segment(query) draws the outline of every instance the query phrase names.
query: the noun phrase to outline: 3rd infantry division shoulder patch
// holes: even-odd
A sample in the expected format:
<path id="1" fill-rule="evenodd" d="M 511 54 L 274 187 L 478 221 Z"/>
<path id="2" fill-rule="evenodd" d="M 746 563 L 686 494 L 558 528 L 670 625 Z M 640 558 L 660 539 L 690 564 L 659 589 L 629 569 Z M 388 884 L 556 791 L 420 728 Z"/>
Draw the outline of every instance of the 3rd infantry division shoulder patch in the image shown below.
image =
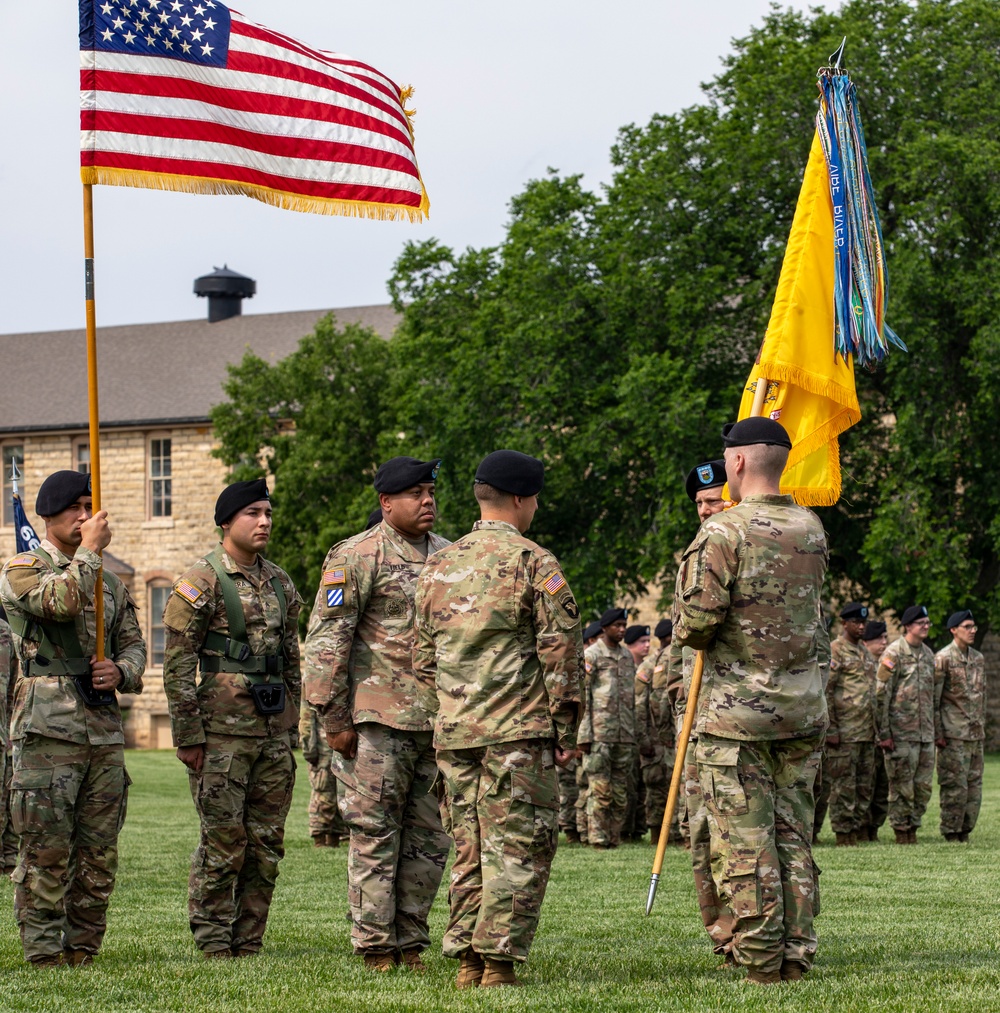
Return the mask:
<path id="1" fill-rule="evenodd" d="M 326 591 L 326 599 L 328 607 L 334 607 L 342 605 L 344 601 L 344 592 L 342 588 L 331 588 Z"/>

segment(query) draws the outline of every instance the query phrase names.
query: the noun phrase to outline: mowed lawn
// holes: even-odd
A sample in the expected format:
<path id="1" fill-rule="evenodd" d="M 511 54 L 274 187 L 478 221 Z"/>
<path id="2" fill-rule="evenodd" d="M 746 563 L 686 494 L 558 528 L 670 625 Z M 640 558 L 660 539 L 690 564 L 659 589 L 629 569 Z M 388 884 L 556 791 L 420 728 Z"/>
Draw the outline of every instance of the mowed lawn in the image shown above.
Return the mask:
<path id="1" fill-rule="evenodd" d="M 32 1011 L 278 1011 L 589 1010 L 1000 1011 L 1000 757 L 988 757 L 983 815 L 971 845 L 946 845 L 937 834 L 938 805 L 935 793 L 919 847 L 899 848 L 887 841 L 854 849 L 834 849 L 828 828 L 816 855 L 823 872 L 819 960 L 806 982 L 761 989 L 743 983 L 741 972 L 718 971 L 697 913 L 687 852 L 670 849 L 652 918 L 643 915 L 653 849 L 631 844 L 609 854 L 564 845 L 557 854 L 538 936 L 520 988 L 456 993 L 452 985 L 457 963 L 443 958 L 435 944 L 425 957 L 430 971 L 421 978 L 400 970 L 375 977 L 351 954 L 346 909 L 346 849 L 314 850 L 306 832 L 308 785 L 303 766 L 288 827 L 288 854 L 282 866 L 263 954 L 258 959 L 227 963 L 201 961 L 186 925 L 186 876 L 197 827 L 182 767 L 167 751 L 128 754 L 133 786 L 128 818 L 121 840 L 121 867 L 104 948 L 93 968 L 34 971 L 22 962 L 11 906 L 12 885 L 0 885 L 7 914 L 0 919 L 0 1009 Z M 445 890 L 432 911 L 432 935 L 437 944 L 445 924 Z"/>

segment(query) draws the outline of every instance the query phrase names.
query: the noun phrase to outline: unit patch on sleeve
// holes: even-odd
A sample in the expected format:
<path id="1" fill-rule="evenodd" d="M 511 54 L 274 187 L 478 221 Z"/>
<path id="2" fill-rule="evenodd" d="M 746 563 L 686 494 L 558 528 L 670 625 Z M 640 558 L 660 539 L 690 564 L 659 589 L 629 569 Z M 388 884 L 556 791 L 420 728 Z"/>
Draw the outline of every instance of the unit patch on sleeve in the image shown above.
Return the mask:
<path id="1" fill-rule="evenodd" d="M 328 607 L 336 607 L 344 604 L 344 592 L 343 588 L 329 588 L 326 592 L 326 602 Z"/>
<path id="2" fill-rule="evenodd" d="M 566 581 L 561 572 L 556 571 L 545 580 L 543 584 L 544 588 L 550 595 L 554 595 L 559 592 L 562 588 L 566 586 Z"/>
<path id="3" fill-rule="evenodd" d="M 323 572 L 323 585 L 328 586 L 343 585 L 346 581 L 346 568 L 334 568 Z"/>
<path id="4" fill-rule="evenodd" d="M 180 596 L 191 604 L 196 605 L 204 594 L 202 590 L 190 583 L 184 580 L 180 580 L 174 587 L 174 591 Z"/>

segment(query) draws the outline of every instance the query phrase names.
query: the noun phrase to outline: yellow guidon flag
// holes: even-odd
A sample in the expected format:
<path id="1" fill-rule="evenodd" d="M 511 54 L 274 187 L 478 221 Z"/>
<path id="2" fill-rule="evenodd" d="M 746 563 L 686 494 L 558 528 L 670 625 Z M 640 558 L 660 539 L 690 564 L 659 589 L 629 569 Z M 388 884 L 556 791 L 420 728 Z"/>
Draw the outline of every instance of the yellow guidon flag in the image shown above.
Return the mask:
<path id="1" fill-rule="evenodd" d="M 834 505 L 841 492 L 841 479 L 838 436 L 861 418 L 852 359 L 835 354 L 835 304 L 834 211 L 827 164 L 818 133 L 813 140 L 795 212 L 767 330 L 743 392 L 738 420 L 758 413 L 780 422 L 788 432 L 793 445 L 781 484 L 782 491 L 792 495 L 798 503 L 809 506 Z M 761 381 L 768 383 L 761 407 L 754 413 L 755 398 Z"/>

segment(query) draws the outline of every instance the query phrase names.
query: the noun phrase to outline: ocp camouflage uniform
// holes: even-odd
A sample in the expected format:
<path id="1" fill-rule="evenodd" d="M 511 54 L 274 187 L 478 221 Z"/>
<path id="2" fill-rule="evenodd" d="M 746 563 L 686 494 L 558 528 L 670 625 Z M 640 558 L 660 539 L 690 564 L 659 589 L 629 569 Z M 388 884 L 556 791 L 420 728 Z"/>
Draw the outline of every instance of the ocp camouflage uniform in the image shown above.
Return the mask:
<path id="1" fill-rule="evenodd" d="M 25 957 L 32 961 L 55 958 L 64 950 L 96 954 L 105 934 L 107 908 L 117 875 L 117 839 L 126 815 L 129 779 L 124 764 L 124 736 L 117 696 L 105 706 L 86 706 L 70 672 L 89 672 L 89 659 L 97 652 L 95 599 L 101 556 L 81 546 L 71 559 L 45 538 L 37 549 L 9 559 L 0 578 L 0 597 L 7 612 L 23 677 L 18 680 L 11 727 L 14 746 L 10 817 L 21 842 L 15 881 L 15 910 Z M 129 592 L 113 573 L 103 573 L 105 655 L 116 663 L 123 676 L 117 692 L 140 693 L 147 652 Z"/>
<path id="2" fill-rule="evenodd" d="M 935 655 L 935 669 L 941 686 L 940 705 L 936 712 L 936 739 L 945 739 L 946 745 L 937 751 L 937 764 L 940 798 L 942 834 L 969 834 L 975 828 L 981 804 L 984 760 L 983 756 L 985 733 L 985 660 L 983 654 L 970 647 L 965 654 L 954 641 Z"/>
<path id="3" fill-rule="evenodd" d="M 684 783 L 684 798 L 685 813 L 682 822 L 686 825 L 697 900 L 704 926 L 712 942 L 714 952 L 721 955 L 731 953 L 736 920 L 722 896 L 718 884 L 722 882 L 724 870 L 721 856 L 713 857 L 710 820 L 703 793 L 697 760 L 698 735 L 696 723 L 692 729 L 685 752 Z M 690 647 L 682 647 L 674 640 L 670 645 L 667 668 L 662 677 L 663 692 L 673 710 L 678 736 L 683 722 L 697 653 Z M 703 683 L 698 702 L 699 713 L 707 706 L 708 694 Z M 678 586 L 674 601 L 679 601 L 681 590 Z M 677 617 L 675 612 L 674 625 L 676 630 Z"/>
<path id="4" fill-rule="evenodd" d="M 647 657 L 637 668 L 635 680 L 635 713 L 642 786 L 644 790 L 643 807 L 644 825 L 657 832 L 661 829 L 675 757 L 673 720 L 670 711 L 664 717 L 652 692 L 652 684 L 657 668 L 665 669 L 669 648 L 665 647 Z M 676 811 L 671 823 L 669 839 L 676 840 L 679 834 Z"/>
<path id="5" fill-rule="evenodd" d="M 18 665 L 12 632 L 8 624 L 0 618 L 0 744 L 2 751 L 3 776 L 0 782 L 0 873 L 13 873 L 17 860 L 17 837 L 11 825 L 10 814 L 10 788 L 13 771 L 13 765 L 10 744 L 10 717 L 17 677 Z"/>
<path id="6" fill-rule="evenodd" d="M 712 851 L 723 863 L 720 890 L 736 917 L 733 953 L 738 961 L 760 975 L 779 971 L 786 960 L 810 969 L 816 952 L 815 917 L 817 874 L 811 853 L 814 784 L 827 717 L 823 670 L 829 663 L 829 639 L 822 621 L 820 596 L 828 559 L 825 531 L 814 513 L 796 505 L 789 495 L 748 495 L 738 506 L 707 519 L 681 560 L 674 643 L 705 650 L 705 709 L 699 708 L 697 762 L 711 826 Z"/>
<path id="7" fill-rule="evenodd" d="M 630 652 L 621 643 L 610 649 L 602 637 L 586 649 L 582 715 L 578 742 L 592 746 L 585 760 L 589 789 L 587 811 L 589 844 L 608 847 L 619 846 L 626 811 L 628 779 L 636 751 L 635 736 L 635 666 Z"/>
<path id="8" fill-rule="evenodd" d="M 427 687 L 436 687 L 437 713 L 433 738 L 445 784 L 448 817 L 456 848 L 449 893 L 450 922 L 442 943 L 445 956 L 458 957 L 470 950 L 497 960 L 525 961 L 535 932 L 557 842 L 558 785 L 554 762 L 554 745 L 568 751 L 575 748 L 580 705 L 579 679 L 583 661 L 579 609 L 554 557 L 504 521 L 482 520 L 467 535 L 430 558 L 419 579 L 416 598 L 415 674 Z"/>
<path id="9" fill-rule="evenodd" d="M 566 766 L 557 768 L 559 788 L 559 805 L 558 828 L 572 840 L 578 839 L 576 803 L 578 799 L 580 790 L 577 780 L 578 761 L 574 758 Z"/>
<path id="10" fill-rule="evenodd" d="M 842 633 L 831 644 L 832 655 L 826 693 L 830 724 L 827 733 L 827 739 L 839 738 L 839 745 L 826 744 L 823 762 L 823 777 L 830 785 L 829 807 L 831 826 L 836 834 L 856 833 L 867 827 L 874 784 L 875 719 L 874 677 L 876 668 L 874 659 L 862 643 L 851 644 Z"/>
<path id="11" fill-rule="evenodd" d="M 879 740 L 892 739 L 895 747 L 884 755 L 889 785 L 889 823 L 896 830 L 915 830 L 919 827 L 931 795 L 935 753 L 935 711 L 940 699 L 942 682 L 935 676 L 933 652 L 923 642 L 914 648 L 902 636 L 886 648 L 877 670 L 876 707 Z"/>
<path id="12" fill-rule="evenodd" d="M 344 817 L 351 835 L 348 869 L 354 952 L 373 954 L 425 949 L 429 945 L 428 914 L 439 886 L 451 844 L 441 822 L 435 785 L 437 774 L 431 731 L 435 702 L 433 688 L 418 683 L 412 670 L 414 589 L 428 554 L 450 544 L 431 532 L 414 544 L 384 522 L 333 547 L 324 562 L 322 582 L 312 612 L 306 644 L 306 691 L 329 736 L 354 728 L 358 735 L 357 757 L 350 761 L 334 751 L 331 770 L 342 783 Z"/>
<path id="13" fill-rule="evenodd" d="M 200 841 L 192 857 L 188 894 L 189 922 L 198 948 L 206 953 L 254 954 L 261 948 L 280 861 L 284 854 L 284 828 L 296 776 L 290 736 L 298 722 L 301 682 L 296 622 L 302 602 L 290 578 L 280 567 L 258 555 L 257 567 L 244 571 L 220 545 L 181 576 L 169 596 L 163 618 L 166 634 L 163 679 L 170 712 L 175 747 L 205 746 L 202 772 L 189 771 L 189 785 L 200 820 Z M 227 656 L 221 645 L 238 639 L 230 626 L 222 585 L 210 557 L 235 585 L 242 609 L 249 655 L 240 659 Z M 286 695 L 283 711 L 268 716 L 257 712 L 250 686 L 265 681 L 276 688 L 284 687 Z"/>
<path id="14" fill-rule="evenodd" d="M 331 769 L 332 750 L 323 734 L 317 712 L 303 699 L 300 710 L 299 735 L 303 755 L 308 767 L 308 775 L 311 789 L 308 810 L 309 832 L 314 841 L 330 846 L 336 846 L 341 838 L 349 834 L 340 812 L 338 794 L 338 781 Z"/>

